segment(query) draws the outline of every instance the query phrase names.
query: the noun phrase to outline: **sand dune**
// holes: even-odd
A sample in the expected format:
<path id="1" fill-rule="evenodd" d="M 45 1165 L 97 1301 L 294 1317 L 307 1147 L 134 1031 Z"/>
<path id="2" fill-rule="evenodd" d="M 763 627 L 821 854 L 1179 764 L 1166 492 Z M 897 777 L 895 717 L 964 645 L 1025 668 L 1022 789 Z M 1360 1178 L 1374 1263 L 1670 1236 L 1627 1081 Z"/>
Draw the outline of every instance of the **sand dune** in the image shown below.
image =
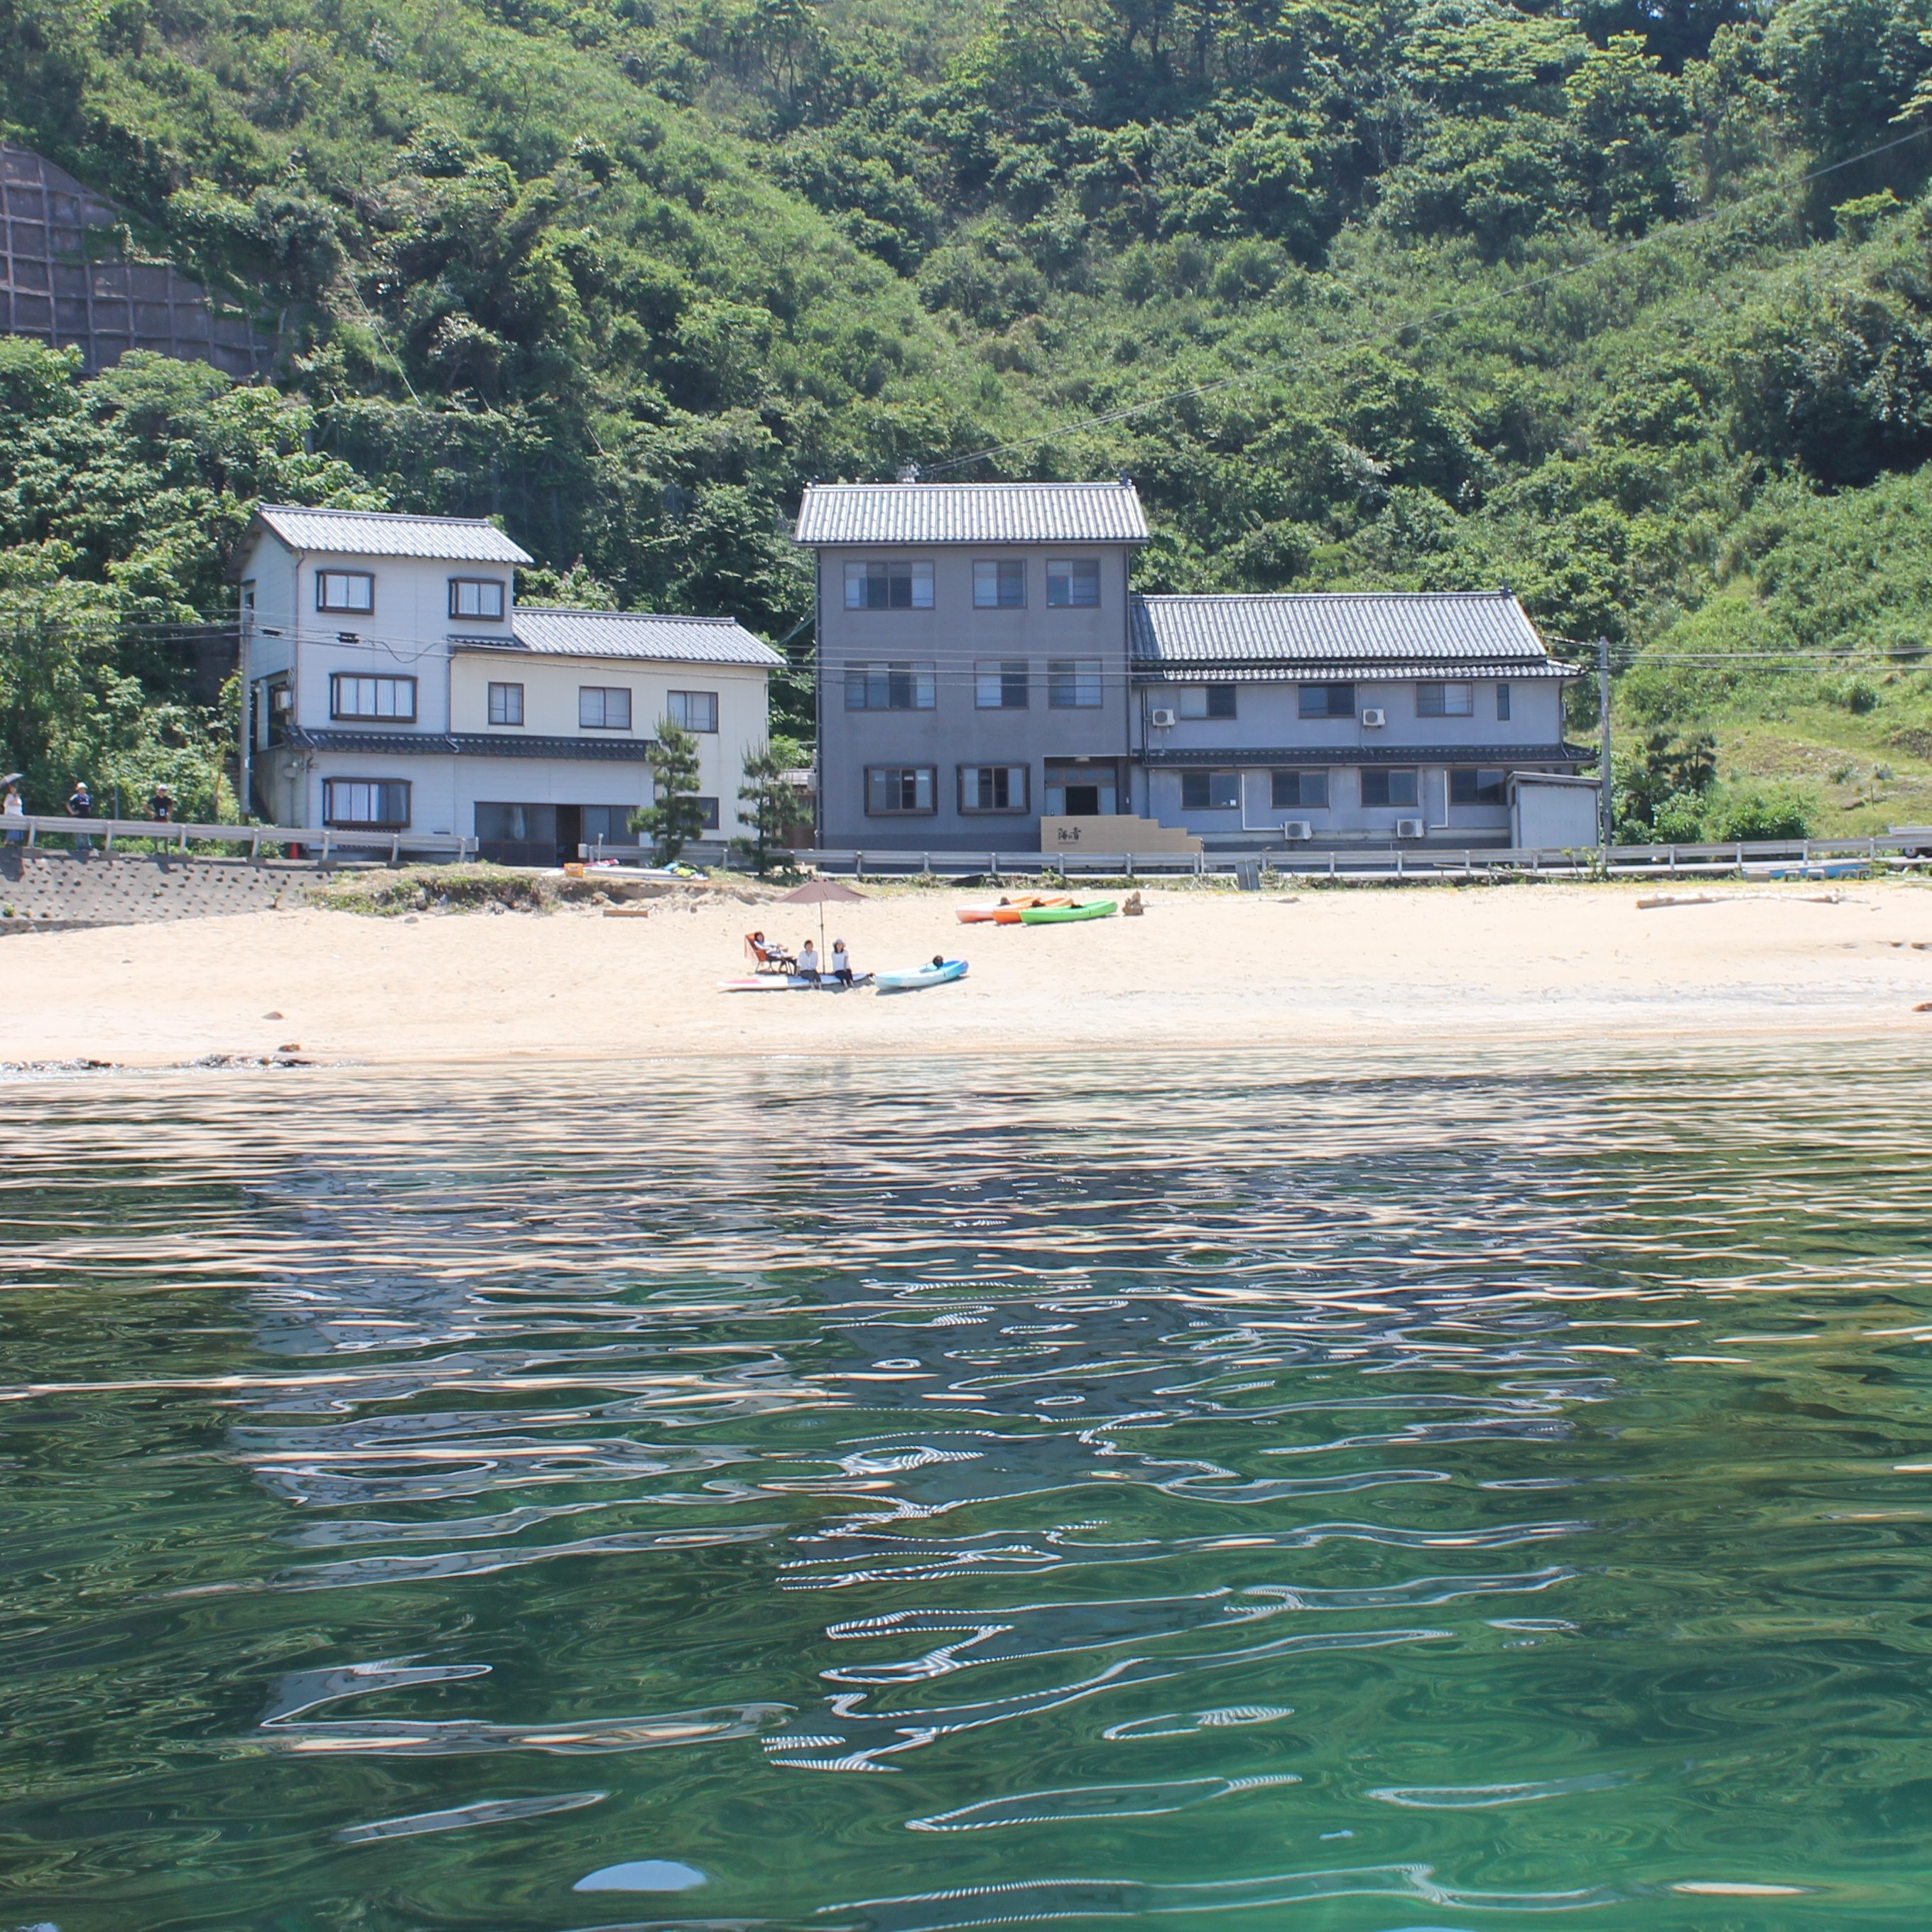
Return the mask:
<path id="1" fill-rule="evenodd" d="M 1376 1045 L 1471 1048 L 1540 1041 L 1904 1035 L 1932 1040 L 1932 886 L 1888 880 L 1848 886 L 1840 903 L 1818 903 L 1816 888 L 1718 886 L 1719 903 L 1642 911 L 1636 888 L 1548 884 L 1497 888 L 1310 891 L 1294 897 L 1148 890 L 1146 916 L 1054 928 L 962 928 L 952 912 L 974 894 L 902 890 L 827 911 L 862 970 L 963 952 L 972 971 L 957 986 L 910 995 L 725 995 L 716 982 L 742 970 L 741 934 L 754 922 L 795 942 L 818 924 L 807 909 L 724 902 L 618 920 L 574 908 L 544 916 L 424 915 L 408 922 L 313 910 L 8 938 L 0 947 L 8 996 L 0 1017 L 0 1060 L 16 1063 L 84 1057 L 132 1065 L 169 1064 L 213 1053 L 260 1054 L 297 1042 L 305 1058 L 335 1062 L 401 1063 L 539 1055 L 583 1060 L 710 1054 L 986 1054 L 1058 1048 L 1088 1052 Z"/>

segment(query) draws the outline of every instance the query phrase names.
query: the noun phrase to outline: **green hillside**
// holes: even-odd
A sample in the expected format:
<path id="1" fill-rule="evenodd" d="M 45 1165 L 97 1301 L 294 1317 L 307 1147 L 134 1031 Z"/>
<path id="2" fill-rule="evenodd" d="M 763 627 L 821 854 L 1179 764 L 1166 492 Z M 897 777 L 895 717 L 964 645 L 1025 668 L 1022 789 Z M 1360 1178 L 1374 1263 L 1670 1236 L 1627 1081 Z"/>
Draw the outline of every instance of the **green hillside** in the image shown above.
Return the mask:
<path id="1" fill-rule="evenodd" d="M 1932 69 L 1932 0 L 1582 2 L 1568 14 L 1466 0 L 1402 8 L 1210 0 L 1 0 L 0 123 L 136 213 L 134 242 L 256 302 L 296 344 L 279 394 L 235 388 L 204 369 L 136 362 L 88 384 L 37 347 L 0 342 L 0 592 L 17 626 L 0 668 L 0 748 L 50 784 L 68 768 L 207 784 L 205 727 L 177 704 L 164 652 L 125 628 L 220 608 L 222 554 L 260 494 L 498 515 L 548 566 L 550 595 L 736 613 L 776 638 L 806 617 L 809 586 L 782 524 L 807 478 L 890 475 L 909 461 L 959 476 L 1135 475 L 1161 533 L 1142 565 L 1150 588 L 1511 586 L 1553 638 L 1614 644 L 1634 824 L 1677 836 L 1806 818 L 1820 830 L 1932 818 L 1932 553 L 1923 466 L 1932 446 L 1932 136 L 1840 165 L 1915 130 Z"/>

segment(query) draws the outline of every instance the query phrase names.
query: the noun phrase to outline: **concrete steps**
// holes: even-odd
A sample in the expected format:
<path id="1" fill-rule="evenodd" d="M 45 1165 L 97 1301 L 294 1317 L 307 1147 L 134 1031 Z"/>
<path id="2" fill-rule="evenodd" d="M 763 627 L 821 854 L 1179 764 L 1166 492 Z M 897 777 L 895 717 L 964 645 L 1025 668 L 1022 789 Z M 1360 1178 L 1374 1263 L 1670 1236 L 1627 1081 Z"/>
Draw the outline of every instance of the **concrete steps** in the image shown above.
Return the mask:
<path id="1" fill-rule="evenodd" d="M 164 855 L 91 855 L 0 846 L 0 934 L 112 926 L 224 916 L 302 903 L 303 884 L 317 876 L 314 866 L 300 862 L 250 862 L 244 859 Z"/>

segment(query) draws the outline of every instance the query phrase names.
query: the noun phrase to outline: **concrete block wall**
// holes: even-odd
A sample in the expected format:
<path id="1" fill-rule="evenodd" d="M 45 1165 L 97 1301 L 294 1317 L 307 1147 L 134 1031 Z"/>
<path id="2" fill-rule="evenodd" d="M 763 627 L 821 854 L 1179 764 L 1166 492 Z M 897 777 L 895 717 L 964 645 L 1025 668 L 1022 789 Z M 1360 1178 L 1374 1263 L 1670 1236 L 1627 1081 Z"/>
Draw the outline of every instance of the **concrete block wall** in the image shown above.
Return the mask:
<path id="1" fill-rule="evenodd" d="M 80 856 L 65 852 L 0 848 L 0 933 L 130 924 L 248 913 L 302 903 L 302 886 L 317 876 L 315 867 L 302 862 L 179 856 Z"/>

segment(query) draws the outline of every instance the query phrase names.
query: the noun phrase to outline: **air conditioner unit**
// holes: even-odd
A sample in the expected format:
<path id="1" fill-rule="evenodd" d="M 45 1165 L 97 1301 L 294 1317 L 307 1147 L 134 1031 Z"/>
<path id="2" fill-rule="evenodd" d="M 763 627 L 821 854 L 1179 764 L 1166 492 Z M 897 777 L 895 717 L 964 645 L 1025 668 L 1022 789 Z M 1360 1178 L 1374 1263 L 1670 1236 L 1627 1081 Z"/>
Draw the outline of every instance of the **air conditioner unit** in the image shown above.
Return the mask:
<path id="1" fill-rule="evenodd" d="M 1156 709 L 1151 711 L 1150 716 L 1150 724 L 1154 728 L 1162 729 L 1172 728 L 1178 722 L 1178 713 L 1172 709 Z"/>
<path id="2" fill-rule="evenodd" d="M 277 712 L 286 711 L 292 708 L 293 694 L 292 686 L 284 684 L 272 687 L 272 708 Z"/>
<path id="3" fill-rule="evenodd" d="M 1314 828 L 1310 820 L 1292 820 L 1282 823 L 1281 834 L 1285 840 L 1296 842 L 1312 839 Z"/>
<path id="4" fill-rule="evenodd" d="M 1424 821 L 1419 818 L 1401 818 L 1395 822 L 1395 836 L 1399 838 L 1420 838 L 1424 836 L 1426 829 Z"/>
<path id="5" fill-rule="evenodd" d="M 1364 728 L 1379 728 L 1386 725 L 1387 713 L 1385 709 L 1377 707 L 1364 709 L 1360 716 L 1360 723 Z"/>

